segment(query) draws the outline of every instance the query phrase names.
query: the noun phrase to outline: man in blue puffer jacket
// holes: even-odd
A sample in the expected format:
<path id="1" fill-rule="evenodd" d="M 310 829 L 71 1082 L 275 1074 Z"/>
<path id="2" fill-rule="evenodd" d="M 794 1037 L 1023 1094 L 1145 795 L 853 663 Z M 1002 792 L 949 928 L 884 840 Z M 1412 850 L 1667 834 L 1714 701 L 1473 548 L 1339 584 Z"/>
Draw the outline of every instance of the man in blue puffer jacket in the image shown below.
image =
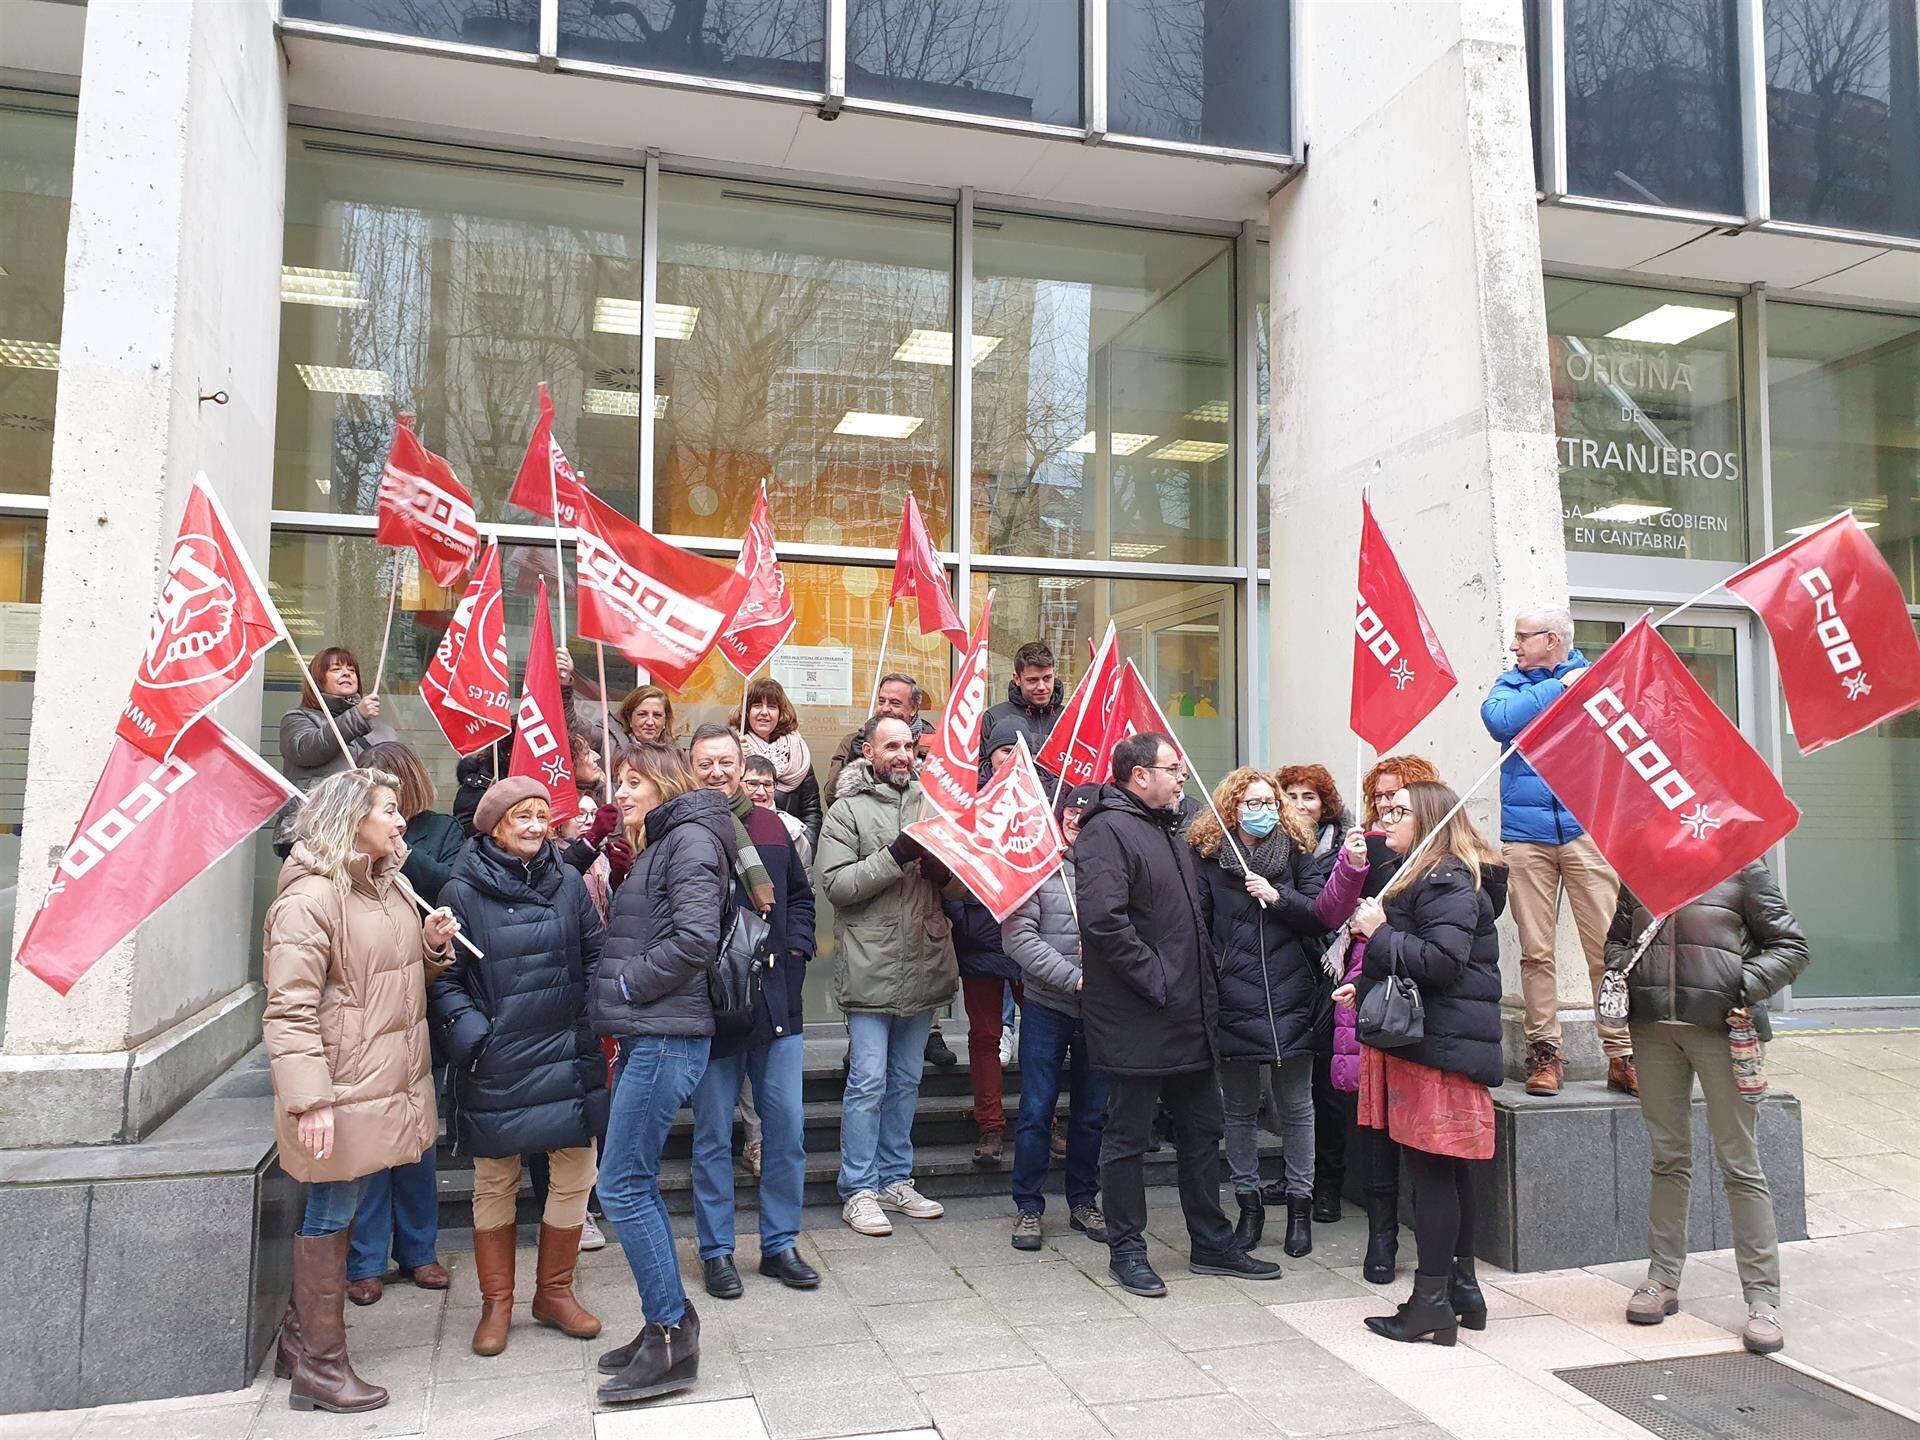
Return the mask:
<path id="1" fill-rule="evenodd" d="M 1604 947 L 1619 889 L 1619 879 L 1580 824 L 1525 759 L 1516 752 L 1503 762 L 1501 778 L 1501 832 L 1503 856 L 1510 870 L 1509 900 L 1521 944 L 1521 984 L 1528 1044 L 1526 1091 L 1535 1095 L 1558 1094 L 1564 1078 L 1555 965 L 1555 941 L 1562 890 L 1568 896 L 1596 997 L 1605 962 Z M 1495 681 L 1481 708 L 1483 722 L 1494 740 L 1505 746 L 1564 693 L 1589 662 L 1573 645 L 1573 620 L 1565 608 L 1536 608 L 1517 615 L 1510 649 L 1516 664 Z M 1608 1060 L 1607 1087 L 1638 1094 L 1627 1028 L 1600 1022 L 1599 1036 Z"/>

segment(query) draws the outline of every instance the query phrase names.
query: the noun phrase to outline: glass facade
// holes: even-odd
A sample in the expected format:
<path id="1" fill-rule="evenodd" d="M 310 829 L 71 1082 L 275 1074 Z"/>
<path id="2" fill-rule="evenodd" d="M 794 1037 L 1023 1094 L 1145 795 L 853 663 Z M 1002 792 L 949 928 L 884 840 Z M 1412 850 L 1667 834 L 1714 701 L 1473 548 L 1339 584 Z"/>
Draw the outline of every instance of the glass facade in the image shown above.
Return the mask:
<path id="1" fill-rule="evenodd" d="M 44 495 L 48 492 L 64 298 L 64 276 L 75 131 L 72 101 L 0 89 L 0 264 L 6 272 L 0 283 L 0 493 Z"/>
<path id="2" fill-rule="evenodd" d="M 498 49 L 527 52 L 537 49 L 540 0 L 283 0 L 283 12 L 288 19 L 309 20 L 425 39 L 455 42 Z"/>
<path id="3" fill-rule="evenodd" d="M 1292 99 L 1290 7 L 1275 0 L 1108 0 L 1108 123 L 1113 133 L 1279 154 L 1289 149 Z"/>
<path id="4" fill-rule="evenodd" d="M 916 0 L 850 0 L 848 11 L 848 94 L 947 111 L 1071 127 L 1082 123 L 1081 0 L 967 0 L 945 4 Z"/>
<path id="5" fill-rule="evenodd" d="M 621 0 L 558 0 L 558 54 L 563 57 L 636 68 L 817 92 L 824 85 L 825 0 Z"/>

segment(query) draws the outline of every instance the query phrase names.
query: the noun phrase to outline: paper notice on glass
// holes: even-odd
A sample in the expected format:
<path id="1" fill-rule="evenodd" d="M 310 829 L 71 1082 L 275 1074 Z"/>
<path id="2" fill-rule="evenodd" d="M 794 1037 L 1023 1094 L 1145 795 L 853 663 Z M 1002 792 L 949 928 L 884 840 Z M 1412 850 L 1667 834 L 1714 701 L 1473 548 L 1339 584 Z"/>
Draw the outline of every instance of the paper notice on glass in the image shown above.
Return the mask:
<path id="1" fill-rule="evenodd" d="M 35 671 L 41 607 L 38 603 L 23 602 L 0 602 L 0 671 Z"/>
<path id="2" fill-rule="evenodd" d="M 823 646 L 798 646 L 789 644 L 781 648 L 769 662 L 770 674 L 783 685 L 793 705 L 847 707 L 853 704 L 853 649 L 849 647 Z"/>

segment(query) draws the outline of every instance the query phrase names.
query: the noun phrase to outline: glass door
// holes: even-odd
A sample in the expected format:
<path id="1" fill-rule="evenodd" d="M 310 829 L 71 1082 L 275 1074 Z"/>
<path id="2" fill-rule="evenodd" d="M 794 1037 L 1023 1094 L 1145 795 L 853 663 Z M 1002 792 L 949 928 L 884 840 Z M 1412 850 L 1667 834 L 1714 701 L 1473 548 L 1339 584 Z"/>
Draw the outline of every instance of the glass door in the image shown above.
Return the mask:
<path id="1" fill-rule="evenodd" d="M 1751 617 L 1745 612 L 1719 612 L 1698 608 L 1687 612 L 1695 623 L 1663 626 L 1660 633 L 1692 675 L 1751 742 L 1758 744 L 1757 712 L 1752 689 Z M 1575 646 L 1595 662 L 1645 610 L 1634 605 L 1575 605 Z"/>

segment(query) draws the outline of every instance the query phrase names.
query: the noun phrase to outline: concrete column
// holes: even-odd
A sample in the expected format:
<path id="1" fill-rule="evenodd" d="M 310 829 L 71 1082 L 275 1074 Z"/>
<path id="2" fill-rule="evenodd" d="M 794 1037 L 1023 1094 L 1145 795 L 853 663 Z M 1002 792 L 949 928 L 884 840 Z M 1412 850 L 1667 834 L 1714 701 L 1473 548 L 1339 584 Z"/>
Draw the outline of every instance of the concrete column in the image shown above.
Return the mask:
<path id="1" fill-rule="evenodd" d="M 270 0 L 92 0 L 87 13 L 66 279 L 61 385 L 55 423 L 42 626 L 28 763 L 16 946 L 102 767 L 148 626 L 159 568 L 197 471 L 206 471 L 256 561 L 265 569 L 271 494 L 287 107 Z M 250 859 L 241 851 L 198 881 L 62 997 L 23 971 L 11 976 L 0 1076 L 0 1145 L 95 1143 L 139 1138 L 257 1039 L 258 987 L 249 983 Z M 259 725 L 258 681 L 224 703 L 218 716 L 244 737 Z"/>
<path id="2" fill-rule="evenodd" d="M 1315 0 L 1298 66 L 1306 97 L 1308 167 L 1270 203 L 1272 294 L 1273 637 L 1270 686 L 1276 755 L 1325 760 L 1346 790 L 1354 782 L 1356 741 L 1346 722 L 1355 612 L 1351 585 L 1363 485 L 1460 678 L 1459 688 L 1398 748 L 1428 756 L 1457 789 L 1472 783 L 1499 753 L 1477 717 L 1487 687 L 1507 663 L 1504 647 L 1516 611 L 1566 598 L 1521 12 L 1499 0 L 1425 4 L 1412 0 Z M 1592 1006 L 1577 945 L 1567 939 L 1560 968 L 1564 1004 Z M 1497 779 L 1481 792 L 1470 811 L 1490 839 L 1498 836 Z M 1517 948 L 1509 928 L 1505 950 L 1508 992 L 1517 1003 Z M 1283 556 L 1323 556 L 1310 575 L 1288 572 Z"/>

